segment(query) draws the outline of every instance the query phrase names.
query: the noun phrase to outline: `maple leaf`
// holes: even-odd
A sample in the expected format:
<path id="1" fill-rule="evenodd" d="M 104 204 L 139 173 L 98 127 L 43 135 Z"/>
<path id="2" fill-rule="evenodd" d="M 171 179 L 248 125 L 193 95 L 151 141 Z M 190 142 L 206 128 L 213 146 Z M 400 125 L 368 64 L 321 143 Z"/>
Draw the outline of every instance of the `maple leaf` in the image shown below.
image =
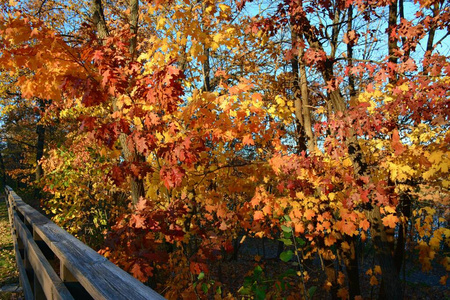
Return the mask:
<path id="1" fill-rule="evenodd" d="M 252 134 L 248 134 L 243 137 L 242 141 L 244 145 L 254 145 L 255 143 L 253 139 Z"/>
<path id="2" fill-rule="evenodd" d="M 200 262 L 193 261 L 189 263 L 190 272 L 197 275 L 201 273 L 202 272 L 207 273 L 209 272 L 209 268 L 208 268 L 207 264 Z"/>
<path id="3" fill-rule="evenodd" d="M 219 228 L 220 230 L 224 231 L 228 229 L 228 225 L 224 222 L 226 221 L 222 221 Z"/>
<path id="4" fill-rule="evenodd" d="M 392 133 L 392 141 L 391 143 L 392 147 L 394 150 L 395 155 L 400 155 L 405 151 L 405 147 L 403 145 L 400 140 L 399 133 L 397 129 L 394 129 Z"/>
<path id="5" fill-rule="evenodd" d="M 380 274 L 378 275 L 382 274 L 382 271 L 380 266 L 379 265 L 375 265 L 373 270 L 375 274 Z"/>
<path id="6" fill-rule="evenodd" d="M 361 219 L 359 226 L 362 229 L 366 231 L 369 229 L 370 225 L 369 221 L 366 219 L 362 220 Z"/>
<path id="7" fill-rule="evenodd" d="M 352 222 L 344 222 L 342 226 L 342 232 L 343 232 L 348 235 L 351 236 L 355 234 L 356 228 L 355 224 Z"/>
<path id="8" fill-rule="evenodd" d="M 92 59 L 96 62 L 101 61 L 103 58 L 104 52 L 100 50 L 95 50 L 92 56 Z"/>
<path id="9" fill-rule="evenodd" d="M 370 285 L 375 286 L 373 285 L 378 285 L 378 281 L 376 277 L 375 276 L 371 276 L 370 281 Z"/>
<path id="10" fill-rule="evenodd" d="M 315 216 L 315 212 L 313 210 L 309 209 L 308 209 L 304 212 L 304 216 L 305 216 L 307 220 L 311 220 L 313 216 L 314 217 Z"/>
<path id="11" fill-rule="evenodd" d="M 164 184 L 168 189 L 176 187 L 180 185 L 184 176 L 185 172 L 184 169 L 181 168 L 177 166 L 178 167 L 167 168 L 169 167 L 163 166 L 160 171 L 160 175 L 163 180 Z"/>
<path id="12" fill-rule="evenodd" d="M 390 214 L 386 216 L 381 220 L 383 221 L 383 225 L 390 228 L 395 228 L 397 224 L 399 221 L 398 217 L 392 214 Z"/>
<path id="13" fill-rule="evenodd" d="M 135 262 L 132 266 L 130 270 L 131 274 L 136 278 L 142 282 L 143 282 L 147 281 L 149 277 L 153 275 L 152 271 L 153 269 L 152 267 L 146 264 L 144 264 L 140 262 Z"/>
<path id="14" fill-rule="evenodd" d="M 339 288 L 338 292 L 337 293 L 338 297 L 340 297 L 342 299 L 347 299 L 349 298 L 349 294 L 347 289 L 345 288 Z"/>
<path id="15" fill-rule="evenodd" d="M 263 212 L 258 210 L 259 211 L 255 211 L 253 217 L 255 221 L 260 220 L 264 218 L 264 216 Z"/>
<path id="16" fill-rule="evenodd" d="M 354 30 L 350 30 L 344 34 L 343 41 L 345 44 L 354 45 L 358 42 L 359 34 Z"/>
<path id="17" fill-rule="evenodd" d="M 325 237 L 324 242 L 326 246 L 331 246 L 336 243 L 337 240 L 336 239 L 333 235 L 329 235 Z"/>
<path id="18" fill-rule="evenodd" d="M 448 274 L 443 276 L 442 276 L 439 281 L 440 284 L 444 286 L 446 285 L 449 275 Z"/>

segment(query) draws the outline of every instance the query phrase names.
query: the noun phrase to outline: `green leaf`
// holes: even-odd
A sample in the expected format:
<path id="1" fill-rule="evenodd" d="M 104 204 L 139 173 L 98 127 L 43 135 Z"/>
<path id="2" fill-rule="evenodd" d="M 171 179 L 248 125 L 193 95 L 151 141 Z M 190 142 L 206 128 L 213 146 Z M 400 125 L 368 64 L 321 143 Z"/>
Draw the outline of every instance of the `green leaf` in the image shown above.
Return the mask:
<path id="1" fill-rule="evenodd" d="M 208 293 L 208 285 L 205 283 L 203 283 L 201 287 L 202 287 L 202 291 L 206 294 Z"/>
<path id="2" fill-rule="evenodd" d="M 293 244 L 291 239 L 285 238 L 281 238 L 283 239 L 279 239 L 279 241 L 283 242 L 285 246 L 289 246 Z"/>
<path id="3" fill-rule="evenodd" d="M 312 298 L 315 293 L 317 289 L 317 286 L 313 286 L 309 288 L 308 291 L 309 298 Z"/>
<path id="4" fill-rule="evenodd" d="M 287 262 L 291 260 L 293 256 L 293 252 L 290 250 L 289 250 L 282 252 L 280 255 L 280 259 L 285 262 Z"/>
<path id="5" fill-rule="evenodd" d="M 263 270 L 259 265 L 257 266 L 256 266 L 253 272 L 253 275 L 254 279 L 259 279 L 263 272 Z"/>
<path id="6" fill-rule="evenodd" d="M 283 225 L 281 225 L 281 230 L 282 228 L 283 232 L 286 232 L 291 233 L 292 229 L 293 228 Z"/>
<path id="7" fill-rule="evenodd" d="M 199 274 L 197 279 L 199 280 L 202 280 L 205 276 L 205 274 L 206 273 L 202 272 L 200 273 Z"/>
<path id="8" fill-rule="evenodd" d="M 255 293 L 256 299 L 260 300 L 264 300 L 266 297 L 266 293 L 264 288 L 260 287 L 259 287 L 255 289 Z"/>
<path id="9" fill-rule="evenodd" d="M 297 237 L 296 236 L 296 241 L 299 246 L 300 247 L 304 247 L 302 246 L 306 245 L 306 241 L 301 238 Z"/>
<path id="10" fill-rule="evenodd" d="M 251 292 L 251 288 L 249 287 L 241 287 L 238 291 L 240 294 L 245 295 L 249 295 Z"/>
<path id="11" fill-rule="evenodd" d="M 287 277 L 294 276 L 296 275 L 296 271 L 293 269 L 289 269 L 283 273 L 279 276 L 280 281 L 281 280 Z"/>

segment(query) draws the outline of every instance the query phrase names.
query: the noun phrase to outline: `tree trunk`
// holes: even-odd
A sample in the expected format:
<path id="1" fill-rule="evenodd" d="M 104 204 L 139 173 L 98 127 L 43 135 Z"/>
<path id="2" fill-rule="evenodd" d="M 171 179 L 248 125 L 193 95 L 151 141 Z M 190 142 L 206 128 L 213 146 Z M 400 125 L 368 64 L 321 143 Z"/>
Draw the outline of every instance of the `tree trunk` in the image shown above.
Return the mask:
<path id="1" fill-rule="evenodd" d="M 36 131 L 37 135 L 36 154 L 36 164 L 37 162 L 36 170 L 35 181 L 38 182 L 41 180 L 43 174 L 43 170 L 41 164 L 39 163 L 43 156 L 44 151 L 45 139 L 45 127 L 42 125 L 37 125 Z"/>
<path id="2" fill-rule="evenodd" d="M 371 224 L 371 233 L 376 252 L 376 257 L 381 267 L 382 273 L 382 283 L 379 298 L 380 299 L 398 300 L 403 299 L 403 292 L 401 288 L 401 284 L 394 259 L 391 250 L 391 245 L 389 242 L 382 220 L 380 209 L 381 208 L 375 205 L 371 211 L 367 212 L 367 216 Z"/>
<path id="3" fill-rule="evenodd" d="M 36 128 L 37 137 L 36 152 L 36 163 L 35 180 L 35 184 L 38 184 L 41 179 L 43 175 L 43 170 L 40 161 L 42 158 L 44 153 L 45 137 L 45 127 L 42 125 L 38 124 Z M 37 186 L 35 186 L 34 191 L 34 195 L 36 199 L 36 200 L 40 199 L 41 194 L 40 192 L 40 188 Z"/>
<path id="4" fill-rule="evenodd" d="M 349 291 L 350 299 L 354 299 L 356 296 L 361 295 L 360 285 L 359 280 L 359 272 L 358 257 L 359 257 L 356 245 L 356 237 L 354 236 L 352 237 L 346 236 L 345 240 L 346 240 L 350 247 L 349 253 L 345 253 L 345 264 L 347 272 L 348 277 Z"/>
<path id="5" fill-rule="evenodd" d="M 302 91 L 300 87 L 299 66 L 299 54 L 294 54 L 291 60 L 291 64 L 293 75 L 293 84 L 294 104 L 296 120 L 297 142 L 297 150 L 299 154 L 300 153 L 307 150 L 307 144 L 305 132 L 305 126 L 304 117 L 302 109 Z M 292 48 L 294 49 L 298 47 L 298 37 L 297 33 L 293 30 L 291 30 Z"/>
<path id="6" fill-rule="evenodd" d="M 0 152 L 0 182 L 2 190 L 3 191 L 6 185 L 6 172 L 3 157 L 1 150 Z"/>
<path id="7" fill-rule="evenodd" d="M 107 38 L 108 34 L 108 31 L 103 11 L 103 8 L 101 0 L 93 0 L 91 9 L 92 19 L 97 30 L 98 37 L 103 40 Z M 130 0 L 130 14 L 129 18 L 132 35 L 130 42 L 130 53 L 134 59 L 136 51 L 137 41 L 138 17 L 138 0 Z M 144 162 L 145 158 L 137 154 L 135 149 L 129 149 L 127 141 L 127 136 L 124 132 L 119 135 L 119 142 L 122 148 L 122 152 L 125 159 L 128 163 L 139 162 Z M 143 180 L 132 175 L 130 179 L 132 203 L 136 205 L 141 197 L 145 197 L 145 190 Z M 113 99 L 113 107 L 114 111 L 117 111 L 116 99 Z"/>
<path id="8" fill-rule="evenodd" d="M 352 72 L 349 72 L 349 90 L 350 100 L 352 104 L 355 100 L 356 95 L 355 80 L 354 76 Z M 347 42 L 347 64 L 349 68 L 353 68 L 353 49 L 354 45 L 353 42 L 349 42 L 348 44 Z M 351 4 L 348 9 L 347 29 L 347 33 L 348 33 L 353 30 L 353 7 Z"/>

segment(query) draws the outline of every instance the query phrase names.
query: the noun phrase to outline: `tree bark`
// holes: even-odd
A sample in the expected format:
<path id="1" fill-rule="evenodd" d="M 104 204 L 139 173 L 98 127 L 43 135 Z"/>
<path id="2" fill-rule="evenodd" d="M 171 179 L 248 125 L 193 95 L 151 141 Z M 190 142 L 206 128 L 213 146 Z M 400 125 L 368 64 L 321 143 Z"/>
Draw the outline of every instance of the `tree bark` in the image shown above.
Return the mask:
<path id="1" fill-rule="evenodd" d="M 91 9 L 92 19 L 97 30 L 98 37 L 103 40 L 107 38 L 108 34 L 108 31 L 103 11 L 103 8 L 101 0 L 93 0 Z M 130 53 L 133 60 L 136 53 L 138 21 L 138 0 L 130 0 L 129 4 L 130 6 L 130 14 L 129 19 L 132 36 L 130 42 Z M 127 141 L 127 135 L 124 133 L 120 133 L 119 138 L 119 142 L 121 146 L 123 155 L 126 161 L 130 163 L 136 162 L 140 163 L 145 161 L 145 158 L 138 154 L 135 149 L 129 149 Z M 135 206 L 139 201 L 141 197 L 145 197 L 145 190 L 143 180 L 144 179 L 131 175 L 130 181 L 132 202 Z M 113 110 L 117 111 L 116 99 L 113 99 Z"/>
<path id="2" fill-rule="evenodd" d="M 350 99 L 351 103 L 355 101 L 356 94 L 355 81 L 354 75 L 350 71 L 349 73 L 349 78 L 348 76 L 349 84 L 349 91 Z M 354 44 L 352 43 L 347 43 L 347 64 L 349 68 L 353 68 L 353 50 Z M 347 33 L 348 33 L 353 30 L 353 7 L 351 4 L 348 9 L 347 29 Z"/>
<path id="3" fill-rule="evenodd" d="M 0 151 L 0 182 L 2 190 L 5 188 L 6 184 L 6 172 L 3 157 L 2 151 Z"/>
<path id="4" fill-rule="evenodd" d="M 36 200 L 40 200 L 41 196 L 41 189 L 37 186 L 42 178 L 43 174 L 43 169 L 40 163 L 40 161 L 42 158 L 44 154 L 45 140 L 45 130 L 46 132 L 44 125 L 40 124 L 37 124 L 36 127 L 37 138 L 36 147 L 36 160 L 35 181 L 34 196 Z M 43 100 L 39 100 L 39 105 L 41 110 L 44 110 L 45 105 Z"/>
<path id="5" fill-rule="evenodd" d="M 43 175 L 43 169 L 40 163 L 40 161 L 42 158 L 44 153 L 45 139 L 45 127 L 42 125 L 38 124 L 36 128 L 37 137 L 36 152 L 36 160 L 35 181 L 34 196 L 36 200 L 40 200 L 41 196 L 41 191 L 39 187 L 37 185 L 41 179 Z"/>
<path id="6" fill-rule="evenodd" d="M 350 247 L 349 252 L 345 254 L 345 265 L 347 272 L 348 277 L 349 291 L 350 299 L 354 299 L 356 296 L 361 295 L 361 292 L 359 278 L 359 267 L 358 260 L 359 254 L 356 245 L 357 241 L 355 236 L 350 237 L 346 235 L 345 239 Z"/>
<path id="7" fill-rule="evenodd" d="M 36 164 L 37 162 L 35 177 L 35 181 L 38 182 L 40 181 L 43 175 L 43 170 L 41 164 L 39 163 L 43 156 L 44 151 L 45 139 L 45 127 L 42 125 L 38 124 L 36 128 L 37 137 L 36 152 Z"/>
<path id="8" fill-rule="evenodd" d="M 302 107 L 302 91 L 300 87 L 299 66 L 299 55 L 301 54 L 300 50 L 298 46 L 298 37 L 297 33 L 293 30 L 291 30 L 292 48 L 298 50 L 299 54 L 294 54 L 291 60 L 291 64 L 293 75 L 293 84 L 294 104 L 296 120 L 297 142 L 297 149 L 298 153 L 300 153 L 307 150 L 307 144 L 305 130 L 305 125 L 303 112 Z"/>

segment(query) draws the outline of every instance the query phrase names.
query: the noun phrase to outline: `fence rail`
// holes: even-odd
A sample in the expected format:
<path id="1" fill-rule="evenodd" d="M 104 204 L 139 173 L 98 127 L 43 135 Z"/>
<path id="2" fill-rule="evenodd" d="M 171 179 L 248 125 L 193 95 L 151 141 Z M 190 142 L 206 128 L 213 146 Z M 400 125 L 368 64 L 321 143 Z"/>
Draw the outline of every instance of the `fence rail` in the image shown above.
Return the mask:
<path id="1" fill-rule="evenodd" d="M 165 299 L 150 288 L 146 286 L 68 233 L 23 201 L 10 187 L 5 187 L 9 218 L 12 229 L 12 233 L 20 281 L 25 295 L 25 299 L 109 299 L 113 300 L 128 299 Z"/>

